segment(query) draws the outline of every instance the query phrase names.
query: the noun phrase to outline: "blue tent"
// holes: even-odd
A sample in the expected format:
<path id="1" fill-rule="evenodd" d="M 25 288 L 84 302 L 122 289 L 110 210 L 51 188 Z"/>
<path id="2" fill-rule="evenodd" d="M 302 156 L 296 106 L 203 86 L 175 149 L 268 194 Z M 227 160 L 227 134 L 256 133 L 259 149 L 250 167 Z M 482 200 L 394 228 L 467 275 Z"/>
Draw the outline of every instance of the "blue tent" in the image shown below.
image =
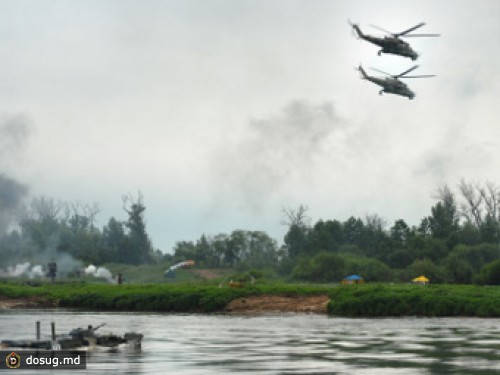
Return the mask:
<path id="1" fill-rule="evenodd" d="M 357 275 L 351 275 L 349 276 L 348 276 L 342 280 L 342 284 L 353 284 L 364 283 L 364 279 L 361 276 Z"/>
<path id="2" fill-rule="evenodd" d="M 361 276 L 357 275 L 351 275 L 347 277 L 346 276 L 345 280 L 356 281 L 354 280 L 359 280 L 364 279 Z"/>

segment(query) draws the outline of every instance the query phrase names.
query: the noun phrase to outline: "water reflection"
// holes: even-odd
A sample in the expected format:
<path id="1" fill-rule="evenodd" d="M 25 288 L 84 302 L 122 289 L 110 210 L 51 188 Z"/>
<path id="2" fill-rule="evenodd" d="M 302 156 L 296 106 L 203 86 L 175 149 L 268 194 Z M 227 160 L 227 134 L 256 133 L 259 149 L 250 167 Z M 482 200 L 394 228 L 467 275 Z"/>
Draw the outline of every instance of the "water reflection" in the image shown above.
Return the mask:
<path id="1" fill-rule="evenodd" d="M 126 331 L 138 331 L 144 334 L 142 350 L 96 350 L 89 353 L 87 374 L 162 374 L 166 373 L 189 374 L 382 374 L 500 374 L 500 332 L 497 319 L 444 318 L 350 319 L 311 315 L 282 315 L 251 317 L 216 315 L 198 315 L 87 313 L 58 310 L 24 311 L 5 311 L 0 313 L 0 339 L 19 338 L 34 338 L 36 320 L 40 320 L 44 331 L 48 334 L 51 320 L 56 322 L 58 332 L 67 332 L 76 326 L 95 325 L 106 322 L 104 330 L 121 334 Z M 57 370 L 56 374 L 63 374 L 64 370 Z"/>

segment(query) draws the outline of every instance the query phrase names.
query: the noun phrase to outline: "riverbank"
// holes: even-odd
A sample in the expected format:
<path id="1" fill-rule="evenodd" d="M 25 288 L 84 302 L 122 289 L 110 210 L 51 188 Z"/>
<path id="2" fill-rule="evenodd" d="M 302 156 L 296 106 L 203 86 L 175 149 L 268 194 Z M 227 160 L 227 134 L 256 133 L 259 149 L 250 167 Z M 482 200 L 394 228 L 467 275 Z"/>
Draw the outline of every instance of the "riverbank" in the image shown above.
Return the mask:
<path id="1" fill-rule="evenodd" d="M 30 307 L 30 301 L 36 300 L 40 302 L 37 307 L 43 307 L 45 301 L 47 307 L 56 306 L 70 308 L 79 308 L 93 310 L 187 312 L 199 313 L 218 312 L 242 312 L 246 311 L 251 312 L 317 312 L 326 313 L 326 304 L 329 298 L 328 293 L 330 287 L 301 284 L 297 285 L 289 284 L 268 284 L 253 286 L 249 285 L 241 288 L 232 288 L 226 285 L 202 284 L 170 284 L 120 285 L 73 283 L 25 285 L 10 283 L 0 283 L 0 308 Z M 322 295 L 320 306 L 315 298 Z M 2 299 L 7 302 L 2 305 Z"/>
<path id="2" fill-rule="evenodd" d="M 500 317 L 500 287 L 492 286 L 450 285 L 428 285 L 424 286 L 404 284 L 393 285 L 389 284 L 341 285 L 328 286 L 301 284 L 266 284 L 233 288 L 226 285 L 202 284 L 171 284 L 119 285 L 76 283 L 46 284 L 20 284 L 0 282 L 0 308 L 48 308 L 59 307 L 103 311 L 140 311 L 202 313 L 219 312 L 244 314 L 280 313 L 285 312 L 326 314 L 349 317 L 422 316 L 455 316 Z"/>

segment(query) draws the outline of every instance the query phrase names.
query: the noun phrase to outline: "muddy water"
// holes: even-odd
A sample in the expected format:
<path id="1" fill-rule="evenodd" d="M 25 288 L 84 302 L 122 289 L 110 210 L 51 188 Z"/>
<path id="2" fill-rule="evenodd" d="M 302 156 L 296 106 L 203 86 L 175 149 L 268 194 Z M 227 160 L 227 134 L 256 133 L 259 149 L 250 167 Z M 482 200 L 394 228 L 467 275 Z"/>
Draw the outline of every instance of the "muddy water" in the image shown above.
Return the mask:
<path id="1" fill-rule="evenodd" d="M 79 312 L 59 310 L 0 310 L 0 339 L 35 338 L 35 321 L 41 321 L 43 333 L 50 333 L 50 321 L 55 321 L 57 331 L 62 333 L 78 326 L 106 324 L 101 331 L 121 334 L 127 331 L 138 331 L 144 334 L 142 350 L 95 350 L 89 353 L 87 373 L 94 374 L 347 374 L 406 374 L 500 374 L 500 319 L 444 318 L 352 319 L 328 317 L 321 315 L 278 315 L 256 316 L 142 314 Z M 65 374 L 65 370 L 47 371 L 38 373 Z M 33 374 L 33 371 L 17 369 L 16 374 Z"/>

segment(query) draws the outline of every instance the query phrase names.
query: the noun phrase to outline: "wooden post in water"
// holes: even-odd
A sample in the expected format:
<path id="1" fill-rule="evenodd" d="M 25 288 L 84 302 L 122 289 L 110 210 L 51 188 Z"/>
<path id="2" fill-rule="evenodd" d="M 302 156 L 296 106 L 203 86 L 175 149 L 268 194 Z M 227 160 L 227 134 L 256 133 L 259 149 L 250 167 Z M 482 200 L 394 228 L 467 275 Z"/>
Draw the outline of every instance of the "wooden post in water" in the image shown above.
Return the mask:
<path id="1" fill-rule="evenodd" d="M 55 322 L 51 322 L 51 333 L 52 341 L 55 341 L 56 340 L 55 327 Z"/>
<path id="2" fill-rule="evenodd" d="M 36 338 L 38 342 L 40 339 L 40 321 L 37 321 L 36 324 Z"/>

